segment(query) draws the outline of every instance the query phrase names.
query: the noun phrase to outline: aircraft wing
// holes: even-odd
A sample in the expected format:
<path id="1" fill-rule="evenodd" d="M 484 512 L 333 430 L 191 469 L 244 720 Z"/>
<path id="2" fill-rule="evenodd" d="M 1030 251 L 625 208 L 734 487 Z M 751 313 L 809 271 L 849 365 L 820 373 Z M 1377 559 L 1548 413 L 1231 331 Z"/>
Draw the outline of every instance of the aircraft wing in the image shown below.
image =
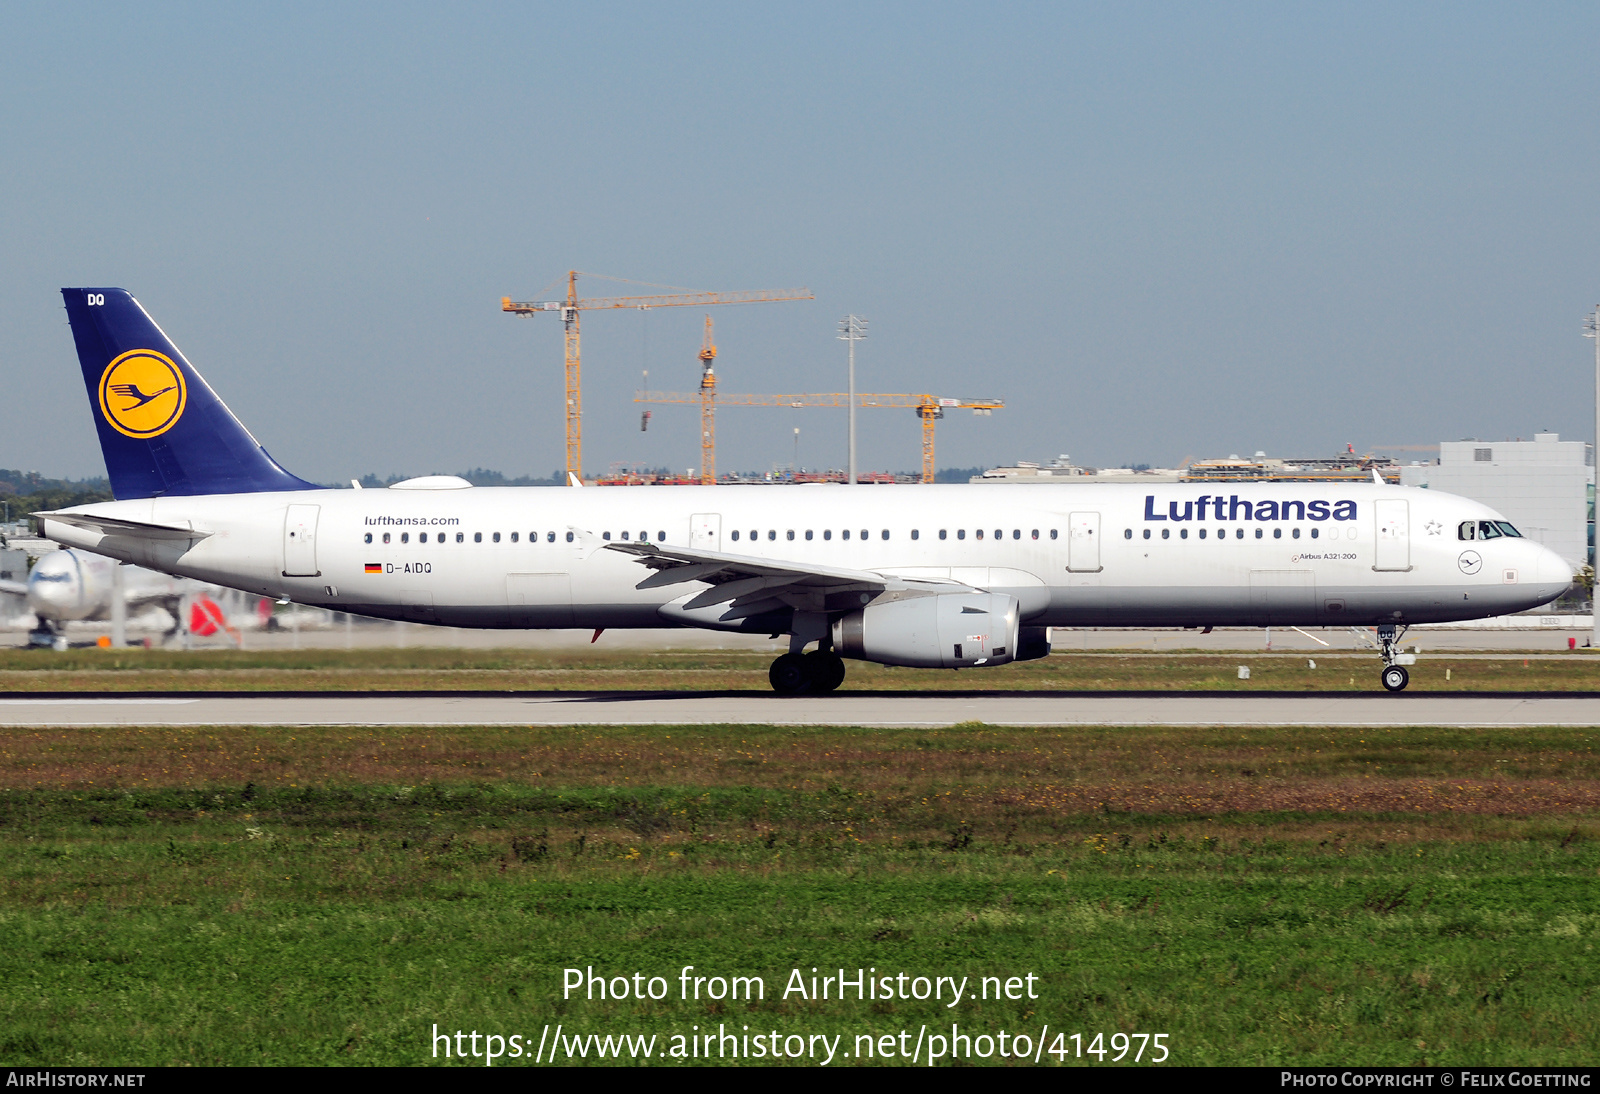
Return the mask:
<path id="1" fill-rule="evenodd" d="M 211 536 L 210 532 L 194 530 L 190 528 L 133 521 L 123 519 L 55 511 L 47 511 L 30 514 L 36 517 L 107 535 L 125 535 L 158 540 L 197 540 Z"/>
<path id="2" fill-rule="evenodd" d="M 705 582 L 711 586 L 681 605 L 685 612 L 729 602 L 729 610 L 719 617 L 725 621 L 765 612 L 784 605 L 804 610 L 823 611 L 846 606 L 835 599 L 841 594 L 865 594 L 859 604 L 884 591 L 923 593 L 974 591 L 962 583 L 947 580 L 899 578 L 875 572 L 796 563 L 696 549 L 644 543 L 608 543 L 605 548 L 634 556 L 637 561 L 655 571 L 636 585 L 641 590 L 689 582 Z"/>

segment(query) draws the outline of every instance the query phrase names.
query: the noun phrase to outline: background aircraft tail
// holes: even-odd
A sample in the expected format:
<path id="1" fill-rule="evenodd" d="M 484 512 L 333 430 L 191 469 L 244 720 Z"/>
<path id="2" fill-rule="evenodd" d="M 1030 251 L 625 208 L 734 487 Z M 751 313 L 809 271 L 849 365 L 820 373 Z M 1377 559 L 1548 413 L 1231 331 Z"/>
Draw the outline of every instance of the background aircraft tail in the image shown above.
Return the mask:
<path id="1" fill-rule="evenodd" d="M 309 489 L 316 486 L 290 474 L 272 459 L 127 291 L 116 288 L 63 288 L 63 295 L 113 492 L 117 499 Z"/>

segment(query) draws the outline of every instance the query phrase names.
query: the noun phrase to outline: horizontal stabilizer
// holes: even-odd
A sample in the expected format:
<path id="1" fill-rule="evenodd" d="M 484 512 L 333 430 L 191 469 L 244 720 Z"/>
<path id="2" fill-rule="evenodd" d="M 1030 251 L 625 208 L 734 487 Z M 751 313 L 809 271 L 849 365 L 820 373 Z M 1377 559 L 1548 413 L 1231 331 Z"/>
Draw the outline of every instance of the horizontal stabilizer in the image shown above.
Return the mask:
<path id="1" fill-rule="evenodd" d="M 197 531 L 189 528 L 141 522 L 98 516 L 60 512 L 40 512 L 30 514 L 34 517 L 112 536 L 125 536 L 150 540 L 197 540 L 205 538 L 213 534 L 206 531 Z"/>

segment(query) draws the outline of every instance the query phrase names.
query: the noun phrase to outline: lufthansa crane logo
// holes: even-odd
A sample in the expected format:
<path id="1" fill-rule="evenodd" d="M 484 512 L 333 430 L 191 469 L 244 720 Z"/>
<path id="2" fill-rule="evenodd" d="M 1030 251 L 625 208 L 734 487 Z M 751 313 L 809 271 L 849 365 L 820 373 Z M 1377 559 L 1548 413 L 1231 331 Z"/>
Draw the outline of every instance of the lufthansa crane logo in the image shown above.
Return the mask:
<path id="1" fill-rule="evenodd" d="M 107 422 L 120 433 L 136 439 L 153 438 L 167 431 L 180 419 L 186 405 L 186 387 L 181 370 L 166 356 L 153 350 L 139 349 L 121 354 L 108 365 L 101 378 L 98 393 L 100 409 Z"/>

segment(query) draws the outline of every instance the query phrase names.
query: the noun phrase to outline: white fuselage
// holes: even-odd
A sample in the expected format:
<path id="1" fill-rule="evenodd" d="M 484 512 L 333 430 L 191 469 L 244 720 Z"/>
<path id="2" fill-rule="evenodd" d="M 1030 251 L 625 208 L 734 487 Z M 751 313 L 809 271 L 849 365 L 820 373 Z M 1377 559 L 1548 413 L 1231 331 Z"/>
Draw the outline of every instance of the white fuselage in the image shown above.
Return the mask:
<path id="1" fill-rule="evenodd" d="M 41 557 L 28 574 L 26 600 L 28 609 L 40 619 L 55 622 L 111 619 L 117 561 L 102 555 L 71 549 L 51 552 Z M 127 603 L 141 605 L 154 601 L 170 601 L 173 607 L 184 592 L 180 583 L 165 575 L 136 567 L 125 570 L 123 595 Z"/>
<path id="2" fill-rule="evenodd" d="M 1574 566 L 1535 542 L 1515 537 L 1462 541 L 1461 523 L 1500 518 L 1479 503 L 1438 492 L 1372 484 L 1246 484 L 668 487 L 331 490 L 160 498 L 88 505 L 69 511 L 210 533 L 193 541 L 104 534 L 43 519 L 44 533 L 54 540 L 185 577 L 357 614 L 460 626 L 517 628 L 674 626 L 660 609 L 706 587 L 700 583 L 638 590 L 649 570 L 606 544 L 647 542 L 900 577 L 951 581 L 1016 596 L 1030 626 L 1368 625 L 1459 620 L 1523 610 L 1547 602 L 1570 587 Z"/>

